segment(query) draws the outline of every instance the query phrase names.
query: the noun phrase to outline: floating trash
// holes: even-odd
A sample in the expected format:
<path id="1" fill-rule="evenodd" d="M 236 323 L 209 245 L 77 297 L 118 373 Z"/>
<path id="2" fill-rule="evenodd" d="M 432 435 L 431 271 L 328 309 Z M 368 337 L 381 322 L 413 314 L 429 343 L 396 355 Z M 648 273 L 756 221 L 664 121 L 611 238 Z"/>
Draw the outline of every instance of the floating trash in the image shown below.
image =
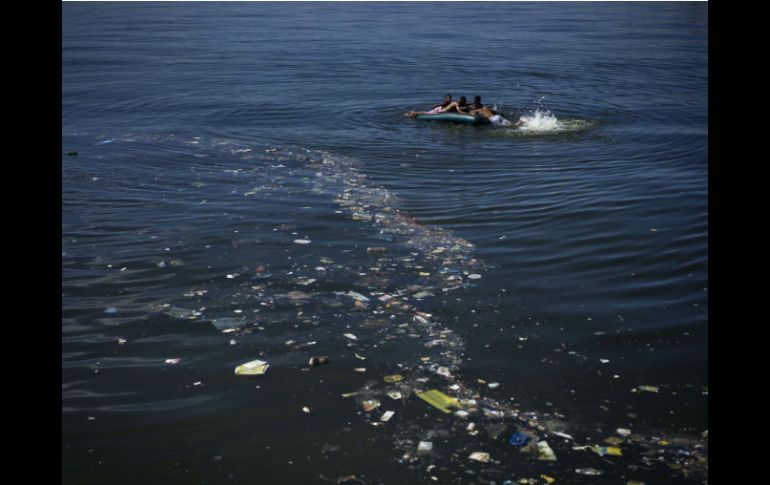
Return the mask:
<path id="1" fill-rule="evenodd" d="M 174 318 L 181 319 L 197 319 L 201 314 L 200 312 L 193 310 L 186 309 L 177 307 L 172 307 L 163 313 Z"/>
<path id="2" fill-rule="evenodd" d="M 350 333 L 345 333 L 344 336 L 352 340 L 358 340 L 358 339 L 354 334 Z"/>
<path id="3" fill-rule="evenodd" d="M 381 422 L 386 422 L 390 420 L 395 413 L 395 411 L 394 411 L 389 410 L 384 412 L 380 419 Z"/>
<path id="4" fill-rule="evenodd" d="M 551 433 L 555 435 L 566 439 L 573 440 L 574 440 L 574 437 L 566 433 L 558 431 L 556 431 Z"/>
<path id="5" fill-rule="evenodd" d="M 319 356 L 321 357 L 311 357 L 309 360 L 308 365 L 312 366 L 316 366 L 328 363 L 330 361 L 328 357 L 324 356 Z"/>
<path id="6" fill-rule="evenodd" d="M 437 374 L 442 376 L 444 377 L 451 378 L 452 376 L 448 367 L 439 367 L 436 371 Z"/>
<path id="7" fill-rule="evenodd" d="M 487 463 L 490 461 L 490 457 L 489 453 L 483 452 L 474 452 L 470 454 L 469 459 L 485 463 Z"/>
<path id="8" fill-rule="evenodd" d="M 575 472 L 582 475 L 591 476 L 598 476 L 603 475 L 603 471 L 592 468 L 577 468 L 576 467 Z"/>
<path id="9" fill-rule="evenodd" d="M 450 407 L 457 407 L 457 399 L 446 395 L 435 389 L 432 390 L 416 393 L 416 396 L 422 399 L 443 412 L 448 414 L 451 413 Z"/>
<path id="10" fill-rule="evenodd" d="M 543 461 L 557 461 L 556 455 L 546 441 L 538 441 L 537 444 L 538 454 L 537 459 Z"/>
<path id="11" fill-rule="evenodd" d="M 659 388 L 655 386 L 643 385 L 636 387 L 637 390 L 644 392 L 657 393 L 659 392 Z"/>
<path id="12" fill-rule="evenodd" d="M 433 443 L 428 441 L 420 441 L 417 448 L 417 454 L 420 455 L 428 454 L 432 452 L 433 447 Z"/>
<path id="13" fill-rule="evenodd" d="M 351 290 L 346 294 L 349 296 L 360 302 L 365 303 L 370 301 L 371 300 L 367 297 L 361 294 Z"/>
<path id="14" fill-rule="evenodd" d="M 401 381 L 404 377 L 398 374 L 394 374 L 392 375 L 387 375 L 383 377 L 383 380 L 388 383 L 393 383 Z"/>
<path id="15" fill-rule="evenodd" d="M 605 456 L 609 455 L 616 456 L 622 456 L 622 452 L 620 448 L 616 447 L 603 447 L 595 446 L 590 449 L 600 456 Z"/>
<path id="16" fill-rule="evenodd" d="M 165 363 L 168 364 L 174 365 L 179 363 L 182 360 L 179 358 L 167 358 L 169 359 L 165 359 Z"/>
<path id="17" fill-rule="evenodd" d="M 366 412 L 370 412 L 379 407 L 380 407 L 381 403 L 379 400 L 375 399 L 370 399 L 372 400 L 367 400 L 363 401 L 362 406 L 363 404 L 363 410 Z"/>
<path id="18" fill-rule="evenodd" d="M 267 362 L 259 360 L 255 360 L 240 365 L 235 368 L 234 373 L 237 375 L 260 375 L 264 374 L 267 370 L 269 366 Z"/>
<path id="19" fill-rule="evenodd" d="M 522 446 L 526 444 L 529 439 L 528 436 L 522 433 L 518 432 L 516 432 L 510 437 L 509 442 L 509 443 L 515 446 Z"/>
<path id="20" fill-rule="evenodd" d="M 311 243 L 312 242 L 311 240 L 303 239 L 295 239 L 294 242 L 295 244 L 306 245 Z"/>

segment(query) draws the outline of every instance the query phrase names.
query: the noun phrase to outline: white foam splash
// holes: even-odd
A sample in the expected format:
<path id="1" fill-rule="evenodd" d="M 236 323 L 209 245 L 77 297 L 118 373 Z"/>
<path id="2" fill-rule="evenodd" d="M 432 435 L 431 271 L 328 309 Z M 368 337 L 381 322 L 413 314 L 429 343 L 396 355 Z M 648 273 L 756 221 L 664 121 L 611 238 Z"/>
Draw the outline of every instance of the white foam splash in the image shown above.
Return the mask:
<path id="1" fill-rule="evenodd" d="M 521 116 L 519 120 L 524 122 L 519 128 L 521 131 L 540 132 L 548 132 L 565 130 L 566 128 L 565 124 L 557 119 L 550 111 L 542 111 L 538 108 L 533 114 Z"/>

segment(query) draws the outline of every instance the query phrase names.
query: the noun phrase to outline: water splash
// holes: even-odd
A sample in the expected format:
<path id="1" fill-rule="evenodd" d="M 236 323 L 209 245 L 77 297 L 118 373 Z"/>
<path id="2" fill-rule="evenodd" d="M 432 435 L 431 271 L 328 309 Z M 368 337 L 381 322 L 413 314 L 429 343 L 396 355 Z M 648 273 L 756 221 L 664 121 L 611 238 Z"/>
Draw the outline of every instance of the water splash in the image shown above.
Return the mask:
<path id="1" fill-rule="evenodd" d="M 522 131 L 529 132 L 553 132 L 564 131 L 569 128 L 565 123 L 557 119 L 557 117 L 547 110 L 542 111 L 538 108 L 532 113 L 528 115 L 522 115 L 519 120 L 519 121 L 524 123 L 518 128 Z"/>

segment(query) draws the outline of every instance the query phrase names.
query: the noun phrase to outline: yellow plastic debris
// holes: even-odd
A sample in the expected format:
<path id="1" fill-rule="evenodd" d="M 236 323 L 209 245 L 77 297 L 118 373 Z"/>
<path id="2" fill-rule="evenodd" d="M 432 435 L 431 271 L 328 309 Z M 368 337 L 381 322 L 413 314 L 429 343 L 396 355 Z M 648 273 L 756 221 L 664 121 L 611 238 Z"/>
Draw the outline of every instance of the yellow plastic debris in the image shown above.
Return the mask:
<path id="1" fill-rule="evenodd" d="M 490 457 L 489 453 L 483 452 L 473 452 L 468 458 L 472 460 L 488 463 L 490 461 Z"/>
<path id="2" fill-rule="evenodd" d="M 551 477 L 544 474 L 541 474 L 540 477 L 541 478 L 547 482 L 549 484 L 555 482 L 555 479 Z"/>
<path id="3" fill-rule="evenodd" d="M 453 398 L 435 389 L 424 391 L 425 392 L 416 393 L 417 396 L 443 412 L 448 414 L 451 412 L 450 407 L 459 407 L 458 400 L 457 398 Z"/>
<path id="4" fill-rule="evenodd" d="M 260 375 L 265 373 L 269 366 L 267 362 L 259 360 L 255 360 L 240 365 L 235 368 L 234 373 L 237 375 Z"/>
<path id="5" fill-rule="evenodd" d="M 402 376 L 398 374 L 393 374 L 395 375 L 387 375 L 383 377 L 384 381 L 389 383 L 393 383 L 401 381 L 403 378 Z"/>

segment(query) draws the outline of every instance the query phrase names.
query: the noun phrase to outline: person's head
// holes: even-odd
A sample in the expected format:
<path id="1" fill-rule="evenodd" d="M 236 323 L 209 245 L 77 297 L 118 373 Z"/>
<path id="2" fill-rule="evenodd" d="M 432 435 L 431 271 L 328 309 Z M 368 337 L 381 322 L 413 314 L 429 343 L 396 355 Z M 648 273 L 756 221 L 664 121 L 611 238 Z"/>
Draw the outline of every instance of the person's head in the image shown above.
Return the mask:
<path id="1" fill-rule="evenodd" d="M 452 98 L 451 94 L 446 94 L 443 101 L 442 106 L 445 107 L 451 103 L 452 102 Z"/>
<path id="2" fill-rule="evenodd" d="M 467 102 L 466 98 L 465 96 L 461 96 L 458 101 L 458 105 L 462 106 L 466 106 Z"/>
<path id="3" fill-rule="evenodd" d="M 472 104 L 474 108 L 478 108 L 482 107 L 481 99 L 478 95 L 474 97 Z"/>

